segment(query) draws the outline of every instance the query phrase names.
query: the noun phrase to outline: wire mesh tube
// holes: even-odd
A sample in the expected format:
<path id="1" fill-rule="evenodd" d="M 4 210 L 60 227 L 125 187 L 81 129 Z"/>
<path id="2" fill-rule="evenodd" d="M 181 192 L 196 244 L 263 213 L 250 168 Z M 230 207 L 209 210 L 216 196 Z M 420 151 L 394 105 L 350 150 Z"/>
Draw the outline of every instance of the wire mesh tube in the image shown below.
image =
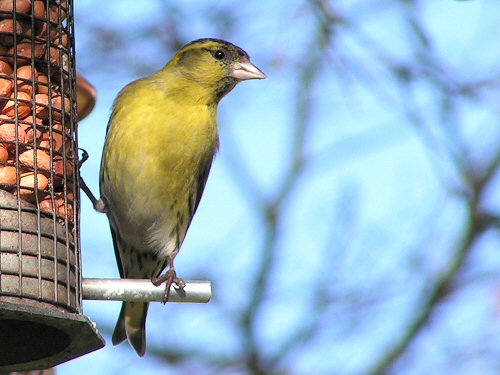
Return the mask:
<path id="1" fill-rule="evenodd" d="M 74 51 L 74 29 L 71 3 L 66 0 L 2 0 L 0 4 L 0 286 L 0 299 L 4 301 L 17 297 L 30 300 L 34 304 L 47 303 L 45 307 L 72 312 L 81 312 L 79 233 L 79 222 L 77 204 L 79 189 L 78 185 L 76 123 L 76 99 Z"/>

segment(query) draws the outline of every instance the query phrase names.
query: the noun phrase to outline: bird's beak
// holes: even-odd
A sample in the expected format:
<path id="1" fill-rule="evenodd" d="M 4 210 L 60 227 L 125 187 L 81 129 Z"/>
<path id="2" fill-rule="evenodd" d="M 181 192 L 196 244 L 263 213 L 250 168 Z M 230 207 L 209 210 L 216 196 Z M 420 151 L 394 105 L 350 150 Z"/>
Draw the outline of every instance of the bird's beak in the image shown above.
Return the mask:
<path id="1" fill-rule="evenodd" d="M 266 75 L 259 69 L 248 60 L 246 59 L 242 61 L 236 61 L 230 65 L 230 76 L 239 80 L 244 81 L 242 80 L 259 79 L 265 79 Z"/>

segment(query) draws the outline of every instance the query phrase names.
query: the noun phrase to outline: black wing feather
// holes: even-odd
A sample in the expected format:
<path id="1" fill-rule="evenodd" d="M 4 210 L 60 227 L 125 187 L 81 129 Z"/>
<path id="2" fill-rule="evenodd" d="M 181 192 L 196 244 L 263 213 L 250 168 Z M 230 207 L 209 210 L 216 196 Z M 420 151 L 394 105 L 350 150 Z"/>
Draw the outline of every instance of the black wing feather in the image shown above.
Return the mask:
<path id="1" fill-rule="evenodd" d="M 115 231 L 111 225 L 110 224 L 110 229 L 112 237 L 114 250 L 120 276 L 120 278 L 125 278 L 124 274 L 121 260 L 119 251 L 117 235 Z"/>

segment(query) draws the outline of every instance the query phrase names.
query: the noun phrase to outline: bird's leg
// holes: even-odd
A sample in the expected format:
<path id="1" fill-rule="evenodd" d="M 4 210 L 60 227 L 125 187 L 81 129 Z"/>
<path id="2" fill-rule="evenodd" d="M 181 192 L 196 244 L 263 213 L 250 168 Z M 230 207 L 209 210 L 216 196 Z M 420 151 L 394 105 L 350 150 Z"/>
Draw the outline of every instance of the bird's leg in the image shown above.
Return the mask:
<path id="1" fill-rule="evenodd" d="M 86 184 L 80 174 L 79 183 L 80 183 L 80 187 L 85 193 L 93 205 L 94 209 L 99 212 L 101 213 L 105 213 L 106 212 L 106 208 L 104 202 L 100 199 L 96 199 L 96 198 L 93 194 L 90 189 Z M 88 152 L 86 150 L 79 148 L 82 152 L 82 158 L 79 160 L 78 167 L 80 169 L 85 161 L 88 160 L 89 156 Z"/>
<path id="2" fill-rule="evenodd" d="M 173 283 L 179 288 L 183 289 L 186 284 L 184 280 L 178 277 L 177 277 L 173 261 L 173 257 L 168 257 L 168 264 L 169 268 L 167 272 L 160 276 L 151 278 L 151 282 L 157 287 L 161 285 L 161 284 L 165 282 L 165 290 L 163 299 L 162 303 L 164 304 L 168 301 L 170 294 L 170 290 Z"/>
<path id="3" fill-rule="evenodd" d="M 106 208 L 104 202 L 100 199 L 96 199 L 90 189 L 86 184 L 82 177 L 80 175 L 80 187 L 85 193 L 92 203 L 95 210 L 101 213 L 106 213 Z"/>

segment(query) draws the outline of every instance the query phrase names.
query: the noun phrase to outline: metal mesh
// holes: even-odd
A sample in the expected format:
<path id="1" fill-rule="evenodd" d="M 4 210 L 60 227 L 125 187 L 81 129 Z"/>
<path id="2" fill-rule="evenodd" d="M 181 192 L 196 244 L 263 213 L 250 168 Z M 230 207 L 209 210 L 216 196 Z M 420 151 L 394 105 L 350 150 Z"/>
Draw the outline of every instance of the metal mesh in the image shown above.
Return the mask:
<path id="1" fill-rule="evenodd" d="M 1 0 L 0 5 L 0 301 L 22 298 L 33 304 L 45 304 L 50 308 L 66 311 L 81 312 L 80 248 L 79 243 L 79 197 L 76 122 L 76 105 L 74 33 L 72 2 L 65 0 Z"/>

